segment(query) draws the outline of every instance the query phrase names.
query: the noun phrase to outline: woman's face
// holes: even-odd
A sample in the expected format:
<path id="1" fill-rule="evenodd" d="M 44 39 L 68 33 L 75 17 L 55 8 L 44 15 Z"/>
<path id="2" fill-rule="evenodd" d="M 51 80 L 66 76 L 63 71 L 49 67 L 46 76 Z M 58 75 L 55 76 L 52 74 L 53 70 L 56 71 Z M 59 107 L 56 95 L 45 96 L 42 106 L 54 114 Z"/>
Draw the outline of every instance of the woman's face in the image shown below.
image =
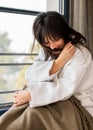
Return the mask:
<path id="1" fill-rule="evenodd" d="M 62 50 L 65 44 L 64 40 L 61 38 L 57 40 L 52 40 L 48 39 L 48 43 L 47 40 L 43 45 L 51 50 L 51 52 L 55 55 L 61 54 L 60 53 Z"/>

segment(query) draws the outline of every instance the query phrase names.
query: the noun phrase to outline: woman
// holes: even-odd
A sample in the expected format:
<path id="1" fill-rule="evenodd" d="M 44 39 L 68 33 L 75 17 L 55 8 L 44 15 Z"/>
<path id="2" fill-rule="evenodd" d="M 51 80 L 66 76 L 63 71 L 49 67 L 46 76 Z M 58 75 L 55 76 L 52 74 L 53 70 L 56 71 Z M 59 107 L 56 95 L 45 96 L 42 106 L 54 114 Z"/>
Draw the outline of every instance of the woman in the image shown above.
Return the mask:
<path id="1" fill-rule="evenodd" d="M 68 129 L 75 130 L 93 130 L 93 84 L 92 80 L 93 70 L 93 63 L 91 55 L 86 45 L 86 39 L 78 32 L 68 26 L 63 17 L 63 16 L 56 12 L 50 11 L 51 12 L 40 13 L 36 18 L 33 25 L 33 33 L 35 38 L 42 47 L 39 54 L 34 63 L 26 72 L 26 78 L 28 82 L 26 90 L 15 93 L 14 97 L 15 97 L 13 108 L 1 117 L 1 125 L 3 124 L 8 114 L 8 118 L 10 114 L 16 111 L 16 113 L 21 113 L 20 116 L 16 117 L 17 121 L 13 122 L 9 125 L 6 126 L 7 130 L 10 128 L 16 127 L 21 130 L 23 122 L 25 122 L 25 127 L 23 124 L 24 129 L 41 130 L 70 130 Z M 22 120 L 20 128 L 17 123 L 21 118 L 22 116 Z M 29 102 L 29 107 L 22 104 Z"/>

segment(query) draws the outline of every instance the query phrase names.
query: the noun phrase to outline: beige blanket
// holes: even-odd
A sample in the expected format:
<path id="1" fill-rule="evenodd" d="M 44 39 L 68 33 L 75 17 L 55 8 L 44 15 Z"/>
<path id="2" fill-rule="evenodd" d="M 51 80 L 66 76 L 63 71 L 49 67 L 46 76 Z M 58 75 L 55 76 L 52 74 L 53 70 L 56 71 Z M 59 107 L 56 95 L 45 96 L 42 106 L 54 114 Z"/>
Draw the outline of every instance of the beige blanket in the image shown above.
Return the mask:
<path id="1" fill-rule="evenodd" d="M 87 111 L 81 106 L 79 101 L 76 98 L 72 97 L 68 100 L 64 101 L 62 101 L 45 106 L 42 107 L 32 108 L 28 106 L 30 105 L 26 104 L 25 104 L 19 107 L 12 108 L 1 116 L 0 119 L 0 130 L 93 130 L 93 119 Z"/>

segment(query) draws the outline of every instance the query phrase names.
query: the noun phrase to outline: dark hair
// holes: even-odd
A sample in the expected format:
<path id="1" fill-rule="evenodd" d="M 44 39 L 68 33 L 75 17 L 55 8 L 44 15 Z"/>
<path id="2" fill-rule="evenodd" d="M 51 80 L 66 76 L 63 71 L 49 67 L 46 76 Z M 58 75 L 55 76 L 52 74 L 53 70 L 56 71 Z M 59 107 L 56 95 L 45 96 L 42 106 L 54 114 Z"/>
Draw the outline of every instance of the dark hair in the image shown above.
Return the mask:
<path id="1" fill-rule="evenodd" d="M 69 42 L 70 41 L 75 45 L 80 44 L 84 45 L 86 41 L 86 40 L 82 34 L 73 29 L 69 26 L 68 25 L 64 19 L 64 17 L 60 14 L 54 11 L 47 11 L 49 12 L 40 13 L 36 18 L 33 25 L 33 30 L 34 38 L 38 41 L 40 45 L 42 45 L 43 48 L 47 57 L 51 56 L 53 59 L 52 54 L 48 49 L 47 47 L 43 46 L 43 45 L 45 42 L 45 37 L 47 40 L 48 42 L 48 39 L 55 40 L 60 38 L 64 39 L 65 43 L 65 44 Z"/>

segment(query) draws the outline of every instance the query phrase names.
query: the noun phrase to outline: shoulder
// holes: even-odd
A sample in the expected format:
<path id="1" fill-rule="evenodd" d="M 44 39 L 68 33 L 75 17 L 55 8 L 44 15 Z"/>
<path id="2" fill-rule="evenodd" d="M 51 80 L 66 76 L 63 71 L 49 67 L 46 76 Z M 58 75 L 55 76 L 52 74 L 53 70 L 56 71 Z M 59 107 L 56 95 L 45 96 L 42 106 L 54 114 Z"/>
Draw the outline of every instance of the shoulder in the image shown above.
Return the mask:
<path id="1" fill-rule="evenodd" d="M 72 59 L 71 60 L 76 63 L 81 64 L 90 64 L 91 61 L 92 63 L 92 58 L 91 54 L 87 48 L 83 46 L 78 46 L 80 47 L 77 47 L 76 51 Z"/>

